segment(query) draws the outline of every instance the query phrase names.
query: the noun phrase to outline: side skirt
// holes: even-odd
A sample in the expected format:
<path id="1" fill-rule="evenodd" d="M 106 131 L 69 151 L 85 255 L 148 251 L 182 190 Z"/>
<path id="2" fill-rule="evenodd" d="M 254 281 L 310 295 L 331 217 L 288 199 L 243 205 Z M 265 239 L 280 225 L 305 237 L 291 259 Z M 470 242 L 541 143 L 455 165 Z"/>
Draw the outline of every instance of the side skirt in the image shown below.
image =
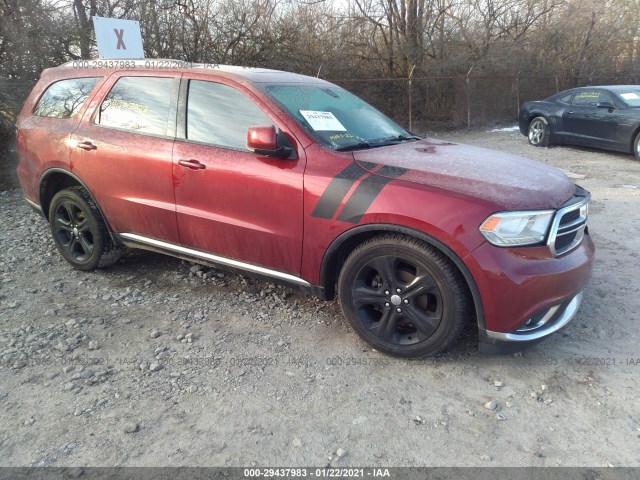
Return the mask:
<path id="1" fill-rule="evenodd" d="M 311 284 L 302 278 L 286 273 L 211 254 L 136 234 L 128 233 L 118 234 L 124 245 L 128 247 L 148 250 L 187 260 L 215 267 L 220 267 L 241 273 L 249 273 L 261 279 L 274 282 L 296 288 L 305 293 L 324 299 L 327 299 L 323 287 Z"/>

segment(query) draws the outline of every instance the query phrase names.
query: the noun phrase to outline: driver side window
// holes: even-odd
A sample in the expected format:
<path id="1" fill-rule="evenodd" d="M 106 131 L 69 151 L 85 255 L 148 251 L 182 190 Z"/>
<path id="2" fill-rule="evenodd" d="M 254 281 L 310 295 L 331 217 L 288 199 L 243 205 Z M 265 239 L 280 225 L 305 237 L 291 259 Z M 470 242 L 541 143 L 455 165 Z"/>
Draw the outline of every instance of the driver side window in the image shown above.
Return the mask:
<path id="1" fill-rule="evenodd" d="M 250 99 L 234 88 L 226 85 L 209 81 L 189 80 L 186 122 L 186 138 L 193 141 L 206 143 L 225 148 L 249 151 L 246 144 L 248 127 L 260 125 L 273 125 L 273 123 L 265 113 Z"/>

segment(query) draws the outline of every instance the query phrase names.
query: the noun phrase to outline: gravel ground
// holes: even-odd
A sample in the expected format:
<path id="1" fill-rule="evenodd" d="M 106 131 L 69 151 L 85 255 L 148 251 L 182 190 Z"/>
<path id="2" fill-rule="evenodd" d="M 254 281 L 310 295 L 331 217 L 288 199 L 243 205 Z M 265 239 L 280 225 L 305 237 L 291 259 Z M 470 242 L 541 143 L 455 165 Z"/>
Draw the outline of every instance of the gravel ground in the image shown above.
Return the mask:
<path id="1" fill-rule="evenodd" d="M 640 310 L 639 273 L 640 162 L 627 155 L 562 147 L 536 149 L 515 131 L 451 133 L 439 137 L 525 155 L 561 168 L 593 194 L 590 228 L 598 250 L 594 273 L 579 314 L 566 329 L 520 355 L 494 356 L 478 353 L 474 329 L 470 327 L 454 350 L 433 360 L 399 361 L 369 349 L 348 327 L 335 302 L 323 302 L 279 286 L 145 252 L 130 252 L 111 269 L 89 273 L 73 271 L 56 252 L 46 223 L 28 208 L 17 190 L 2 182 L 0 197 L 0 466 L 475 466 L 640 466 L 640 404 L 636 398 L 640 383 L 640 356 L 637 314 Z"/>

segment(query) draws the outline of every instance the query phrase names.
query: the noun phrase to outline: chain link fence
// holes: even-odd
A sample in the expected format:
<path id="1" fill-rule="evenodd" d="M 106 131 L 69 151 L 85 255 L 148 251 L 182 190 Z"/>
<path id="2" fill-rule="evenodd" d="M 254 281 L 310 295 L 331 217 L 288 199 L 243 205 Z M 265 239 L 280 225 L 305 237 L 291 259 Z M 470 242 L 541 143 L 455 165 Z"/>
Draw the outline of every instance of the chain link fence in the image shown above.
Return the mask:
<path id="1" fill-rule="evenodd" d="M 12 141 L 15 130 L 15 120 L 34 83 L 30 82 L 9 80 L 0 79 L 0 152 L 4 151 L 8 148 Z"/>
<path id="2" fill-rule="evenodd" d="M 542 99 L 560 91 L 577 86 L 615 84 L 639 84 L 639 76 L 612 77 L 590 76 L 566 78 L 559 76 L 493 76 L 465 75 L 459 76 L 438 76 L 407 78 L 336 79 L 330 81 L 344 87 L 378 108 L 402 125 L 417 133 L 435 130 L 481 127 L 516 122 L 521 102 L 536 99 Z M 0 80 L 0 150 L 4 150 L 13 135 L 15 118 L 34 83 L 22 81 Z"/>
<path id="3" fill-rule="evenodd" d="M 592 76 L 565 78 L 558 76 L 488 76 L 468 75 L 466 76 L 442 76 L 387 79 L 383 78 L 365 79 L 335 79 L 331 81 L 342 86 L 369 102 L 404 126 L 417 133 L 433 130 L 480 127 L 515 122 L 518 117 L 520 105 L 527 100 L 539 100 L 566 89 L 580 86 L 618 84 L 638 84 L 639 76 L 616 77 Z"/>

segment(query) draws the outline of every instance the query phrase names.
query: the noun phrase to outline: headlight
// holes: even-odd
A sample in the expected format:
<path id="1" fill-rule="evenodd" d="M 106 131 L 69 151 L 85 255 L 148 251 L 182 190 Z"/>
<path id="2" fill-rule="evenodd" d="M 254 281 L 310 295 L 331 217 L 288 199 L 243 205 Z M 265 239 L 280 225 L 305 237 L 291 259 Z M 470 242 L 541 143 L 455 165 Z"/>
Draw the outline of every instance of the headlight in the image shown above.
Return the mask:
<path id="1" fill-rule="evenodd" d="M 540 244 L 544 241 L 555 212 L 554 210 L 547 210 L 543 211 L 505 212 L 493 214 L 484 221 L 480 227 L 480 231 L 485 238 L 492 244 L 498 246 L 519 246 Z"/>

